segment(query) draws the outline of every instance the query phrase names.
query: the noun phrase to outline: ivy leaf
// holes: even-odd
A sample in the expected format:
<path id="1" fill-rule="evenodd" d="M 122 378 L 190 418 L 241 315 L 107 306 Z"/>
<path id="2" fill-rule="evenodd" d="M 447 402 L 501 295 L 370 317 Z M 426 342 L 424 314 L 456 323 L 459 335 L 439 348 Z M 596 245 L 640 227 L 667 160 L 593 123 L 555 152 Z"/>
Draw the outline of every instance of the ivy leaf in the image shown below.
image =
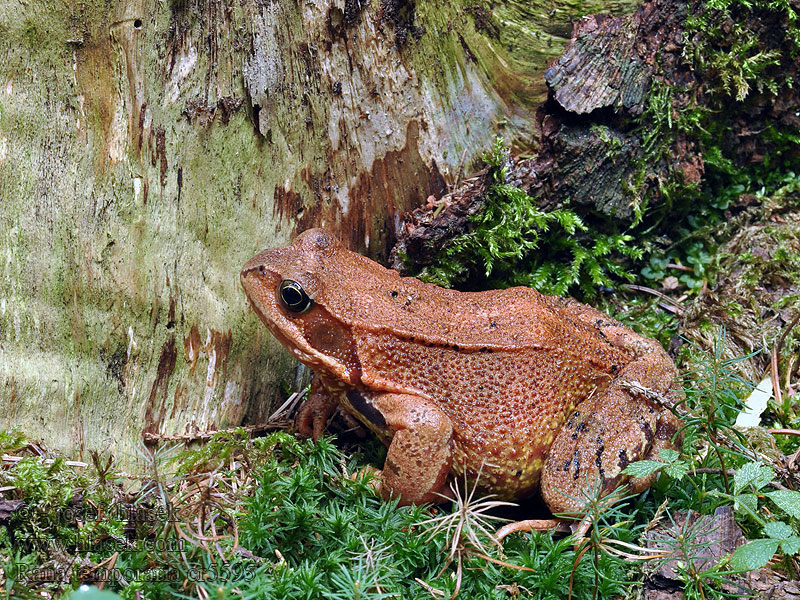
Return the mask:
<path id="1" fill-rule="evenodd" d="M 663 462 L 650 460 L 642 460 L 631 463 L 622 471 L 624 474 L 639 478 L 647 477 L 667 465 Z"/>
<path id="2" fill-rule="evenodd" d="M 774 478 L 775 474 L 773 469 L 769 466 L 759 462 L 750 462 L 742 466 L 734 475 L 734 493 L 737 494 L 749 485 L 753 485 L 756 491 L 760 489 Z"/>
<path id="3" fill-rule="evenodd" d="M 770 538 L 781 540 L 791 537 L 794 532 L 790 525 L 781 521 L 770 521 L 764 527 L 764 533 Z"/>
<path id="4" fill-rule="evenodd" d="M 731 556 L 730 561 L 731 565 L 738 571 L 747 571 L 759 569 L 766 565 L 767 563 L 778 550 L 779 540 L 769 539 L 757 539 L 737 548 Z"/>
<path id="5" fill-rule="evenodd" d="M 782 510 L 787 513 L 790 517 L 796 518 L 800 518 L 800 492 L 789 490 L 777 490 L 764 494 L 769 498 Z"/>

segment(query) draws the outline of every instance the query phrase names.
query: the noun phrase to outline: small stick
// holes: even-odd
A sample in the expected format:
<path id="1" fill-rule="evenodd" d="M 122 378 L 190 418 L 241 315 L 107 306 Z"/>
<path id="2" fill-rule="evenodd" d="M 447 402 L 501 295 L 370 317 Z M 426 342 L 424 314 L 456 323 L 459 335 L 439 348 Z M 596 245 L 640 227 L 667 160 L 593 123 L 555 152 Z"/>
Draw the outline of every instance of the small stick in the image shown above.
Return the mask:
<path id="1" fill-rule="evenodd" d="M 685 308 L 679 304 L 673 299 L 666 295 L 656 290 L 649 287 L 632 284 L 623 284 L 621 288 L 631 291 L 642 292 L 650 294 L 658 298 L 673 307 L 675 313 L 681 315 L 685 312 Z"/>
<path id="2" fill-rule="evenodd" d="M 800 436 L 800 430 L 792 429 L 767 429 L 767 432 L 774 435 L 791 435 Z"/>
<path id="3" fill-rule="evenodd" d="M 777 344 L 773 347 L 771 355 L 771 375 L 773 386 L 773 393 L 775 397 L 776 404 L 782 405 L 782 393 L 780 383 L 778 368 L 778 358 L 786 337 L 797 324 L 800 319 L 800 313 L 798 313 L 784 329 L 779 338 Z"/>
<path id="4" fill-rule="evenodd" d="M 678 264 L 670 263 L 668 264 L 667 265 L 667 269 L 668 268 L 685 272 L 694 272 L 693 268 Z"/>
<path id="5" fill-rule="evenodd" d="M 776 404 L 780 407 L 782 404 L 782 395 L 779 377 L 778 366 L 778 357 L 777 346 L 773 346 L 771 353 L 771 358 L 770 363 L 772 386 Z"/>

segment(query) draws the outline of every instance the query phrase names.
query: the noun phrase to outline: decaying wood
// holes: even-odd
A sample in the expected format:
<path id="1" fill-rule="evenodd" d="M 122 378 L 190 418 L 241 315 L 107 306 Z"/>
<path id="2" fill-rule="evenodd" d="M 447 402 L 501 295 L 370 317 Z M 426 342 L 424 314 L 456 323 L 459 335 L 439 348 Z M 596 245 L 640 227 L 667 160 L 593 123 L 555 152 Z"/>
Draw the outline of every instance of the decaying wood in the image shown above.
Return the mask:
<path id="1" fill-rule="evenodd" d="M 701 515 L 693 511 L 673 515 L 669 521 L 664 521 L 646 534 L 648 549 L 666 551 L 671 554 L 664 560 L 659 560 L 645 580 L 644 599 L 649 600 L 679 600 L 684 597 L 681 572 L 686 572 L 691 562 L 694 572 L 704 572 L 712 569 L 746 541 L 734 519 L 733 510 L 729 505 L 715 509 L 714 515 Z M 795 600 L 800 597 L 800 586 L 781 572 L 768 568 L 728 577 L 727 581 L 716 584 L 732 596 L 772 598 L 776 600 Z M 690 551 L 688 555 L 681 550 L 682 545 Z M 684 537 L 683 543 L 678 542 L 679 535 Z"/>
<path id="2" fill-rule="evenodd" d="M 535 198 L 540 207 L 547 209 L 568 206 L 591 220 L 623 228 L 635 221 L 637 204 L 646 200 L 652 209 L 664 201 L 660 185 L 668 180 L 702 186 L 706 165 L 698 143 L 689 132 L 672 131 L 664 152 L 648 154 L 643 137 L 656 126 L 647 110 L 655 89 L 670 88 L 670 104 L 662 110 L 676 112 L 693 106 L 718 111 L 710 83 L 694 70 L 688 58 L 684 27 L 687 10 L 698 10 L 698 6 L 675 0 L 649 0 L 629 17 L 587 16 L 575 24 L 571 40 L 562 56 L 545 73 L 551 96 L 537 112 L 539 154 L 527 159 L 512 158 L 508 183 L 519 186 Z M 405 255 L 405 262 L 395 261 L 395 267 L 423 266 L 433 261 L 432 249 L 470 228 L 463 220 L 481 209 L 483 201 L 482 190 L 488 186 L 485 174 L 473 180 L 474 193 L 469 187 L 450 193 L 409 215 L 394 254 Z M 800 128 L 800 116 L 792 107 L 800 105 L 800 87 L 782 88 L 778 96 L 752 91 L 732 121 L 724 145 L 742 165 L 761 161 L 770 147 L 769 137 L 757 135 L 773 123 Z M 770 27 L 779 29 L 783 26 L 753 14 L 751 23 L 756 31 L 763 30 L 764 44 L 777 43 L 768 33 Z M 775 68 L 796 79 L 800 70 L 800 59 Z M 800 160 L 800 149 L 788 150 L 787 160 Z M 792 53 L 781 47 L 781 56 L 790 57 Z"/>

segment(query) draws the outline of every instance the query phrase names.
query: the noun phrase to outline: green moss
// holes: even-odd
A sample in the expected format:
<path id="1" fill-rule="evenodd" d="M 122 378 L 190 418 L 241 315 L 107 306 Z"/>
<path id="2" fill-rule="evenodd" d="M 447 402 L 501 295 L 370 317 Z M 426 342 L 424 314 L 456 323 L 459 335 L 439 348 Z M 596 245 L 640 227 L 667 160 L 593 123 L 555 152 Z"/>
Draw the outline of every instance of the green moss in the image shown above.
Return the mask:
<path id="1" fill-rule="evenodd" d="M 108 558 L 125 580 L 110 575 L 104 585 L 131 600 L 141 595 L 156 599 L 188 595 L 206 597 L 377 599 L 392 596 L 414 599 L 431 598 L 426 585 L 453 594 L 459 578 L 462 598 L 489 598 L 497 596 L 497 585 L 547 591 L 535 597 L 584 600 L 616 597 L 631 584 L 625 583 L 624 560 L 602 551 L 577 552 L 570 537 L 556 540 L 545 534 L 510 536 L 501 551 L 492 543 L 484 550 L 494 558 L 522 568 L 506 567 L 464 551 L 457 565 L 447 556 L 454 534 L 444 529 L 433 530 L 430 513 L 445 514 L 450 507 L 397 506 L 397 502 L 384 502 L 370 487 L 368 477 L 352 477 L 365 463 L 345 456 L 328 439 L 299 441 L 282 431 L 256 440 L 236 432 L 217 435 L 204 447 L 178 454 L 160 449 L 148 458 L 153 469 L 138 491 L 127 494 L 118 488 L 113 469 L 100 460 L 84 473 L 74 473 L 60 459 L 48 466 L 31 457 L 0 473 L 23 494 L 30 510 L 11 518 L 17 545 L 0 526 L 0 562 L 13 597 L 27 597 L 24 578 L 13 579 L 18 570 L 35 580 L 38 570 L 54 558 L 69 565 L 66 579 L 43 588 L 54 594 L 78 586 L 79 566 L 90 560 L 93 574 L 102 573 L 99 564 Z M 637 528 L 627 522 L 604 534 L 629 543 L 634 540 Z M 165 462 L 178 463 L 180 478 L 164 478 Z M 41 545 L 22 544 L 22 540 L 39 539 Z M 206 538 L 198 538 L 198 527 L 206 527 Z M 468 501 L 466 510 L 475 510 L 474 500 Z M 621 516 L 615 507 L 608 515 Z M 54 544 L 62 544 L 54 557 Z"/>
<path id="2" fill-rule="evenodd" d="M 418 275 L 421 279 L 449 287 L 457 284 L 462 287 L 500 287 L 519 285 L 533 287 L 544 293 L 561 295 L 578 289 L 584 297 L 593 297 L 600 287 L 612 285 L 614 278 L 629 279 L 633 277 L 620 265 L 620 258 L 638 258 L 641 252 L 630 244 L 633 238 L 627 235 L 598 233 L 590 230 L 575 212 L 565 209 L 546 211 L 539 209 L 535 200 L 520 189 L 504 183 L 507 177 L 507 156 L 499 138 L 492 153 L 486 158 L 492 168 L 491 176 L 495 183 L 488 191 L 483 209 L 471 218 L 470 231 L 452 240 L 442 249 L 434 266 L 424 268 Z"/>
<path id="3" fill-rule="evenodd" d="M 29 51 L 35 52 L 46 51 L 49 40 L 48 32 L 44 30 L 41 20 L 33 17 L 27 17 L 24 20 L 19 32 L 19 36 L 25 48 Z"/>

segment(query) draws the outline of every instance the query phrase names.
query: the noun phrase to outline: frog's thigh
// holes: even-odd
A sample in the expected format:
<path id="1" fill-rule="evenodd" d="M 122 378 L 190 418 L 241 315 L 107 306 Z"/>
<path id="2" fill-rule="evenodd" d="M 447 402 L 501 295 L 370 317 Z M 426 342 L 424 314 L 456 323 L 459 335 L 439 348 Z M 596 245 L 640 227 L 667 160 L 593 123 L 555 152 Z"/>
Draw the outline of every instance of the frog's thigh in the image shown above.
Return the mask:
<path id="1" fill-rule="evenodd" d="M 382 394 L 372 397 L 371 404 L 384 418 L 388 427 L 394 434 L 390 444 L 381 477 L 381 494 L 386 498 L 399 496 L 402 504 L 433 502 L 441 502 L 445 484 L 452 460 L 453 442 L 453 428 L 450 419 L 431 401 L 414 395 L 396 394 Z"/>
<path id="2" fill-rule="evenodd" d="M 579 404 L 557 435 L 548 453 L 542 474 L 541 487 L 543 498 L 553 513 L 575 513 L 580 511 L 586 500 L 599 488 L 600 495 L 608 495 L 628 478 L 620 473 L 627 464 L 647 457 L 653 449 L 659 424 L 661 408 L 642 398 L 633 397 L 616 383 L 612 383 L 607 391 L 596 395 Z M 635 487 L 646 488 L 650 481 L 645 481 Z"/>

